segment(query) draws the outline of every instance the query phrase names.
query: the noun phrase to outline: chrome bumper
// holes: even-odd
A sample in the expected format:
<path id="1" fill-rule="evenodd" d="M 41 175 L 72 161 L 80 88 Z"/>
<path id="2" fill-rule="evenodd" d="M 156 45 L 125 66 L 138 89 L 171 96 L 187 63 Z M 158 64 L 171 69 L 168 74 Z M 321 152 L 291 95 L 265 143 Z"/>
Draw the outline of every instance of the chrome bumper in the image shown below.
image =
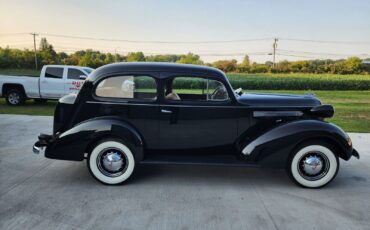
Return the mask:
<path id="1" fill-rule="evenodd" d="M 54 137 L 53 135 L 41 134 L 38 136 L 38 140 L 33 146 L 33 153 L 36 154 L 40 154 L 40 153 L 44 154 L 45 150 L 46 149 L 48 145 L 52 143 L 54 139 Z"/>
<path id="2" fill-rule="evenodd" d="M 353 149 L 352 154 L 352 156 L 357 157 L 355 158 L 360 159 L 360 156 L 357 150 Z"/>
<path id="3" fill-rule="evenodd" d="M 37 141 L 33 146 L 33 153 L 36 154 L 44 154 L 45 150 L 46 147 L 44 146 L 40 146 L 39 141 Z"/>

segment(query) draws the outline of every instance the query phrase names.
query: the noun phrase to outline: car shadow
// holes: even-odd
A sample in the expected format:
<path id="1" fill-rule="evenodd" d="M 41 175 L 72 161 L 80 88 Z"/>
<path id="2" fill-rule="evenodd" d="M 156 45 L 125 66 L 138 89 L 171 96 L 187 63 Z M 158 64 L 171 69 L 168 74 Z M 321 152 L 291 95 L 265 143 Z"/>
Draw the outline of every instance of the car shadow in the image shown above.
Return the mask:
<path id="1" fill-rule="evenodd" d="M 139 165 L 131 178 L 121 186 L 134 186 L 149 185 L 172 186 L 182 186 L 186 187 L 206 185 L 217 186 L 233 186 L 237 185 L 250 186 L 250 185 L 267 188 L 299 188 L 290 179 L 283 169 L 258 168 L 250 167 L 207 166 L 189 165 Z M 75 164 L 71 165 L 64 163 L 55 168 L 54 176 L 57 177 L 57 181 L 64 183 L 79 184 L 83 184 L 89 186 L 102 185 L 91 176 L 85 164 Z M 354 171 L 343 170 L 344 172 L 339 171 L 337 177 L 328 185 L 323 188 L 341 188 L 353 190 L 357 186 L 367 186 L 367 179 Z M 65 171 L 68 171 L 68 175 L 66 175 Z"/>

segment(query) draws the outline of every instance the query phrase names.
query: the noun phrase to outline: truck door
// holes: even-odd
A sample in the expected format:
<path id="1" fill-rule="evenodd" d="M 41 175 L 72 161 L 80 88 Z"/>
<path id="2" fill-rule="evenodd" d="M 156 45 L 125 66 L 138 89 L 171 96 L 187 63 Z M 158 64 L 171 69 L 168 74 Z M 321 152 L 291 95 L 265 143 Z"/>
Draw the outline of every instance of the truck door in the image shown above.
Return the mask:
<path id="1" fill-rule="evenodd" d="M 81 88 L 87 76 L 88 75 L 81 70 L 76 68 L 70 67 L 69 67 L 65 69 L 67 70 L 67 75 L 64 87 L 65 91 L 65 95 L 66 94 L 74 93 L 77 94 Z"/>
<path id="2" fill-rule="evenodd" d="M 48 68 L 47 66 L 42 74 L 41 72 L 40 81 L 40 94 L 42 98 L 59 98 L 63 96 L 64 94 L 64 80 L 63 75 L 65 71 L 64 72 L 65 67 L 58 67 L 48 66 Z"/>

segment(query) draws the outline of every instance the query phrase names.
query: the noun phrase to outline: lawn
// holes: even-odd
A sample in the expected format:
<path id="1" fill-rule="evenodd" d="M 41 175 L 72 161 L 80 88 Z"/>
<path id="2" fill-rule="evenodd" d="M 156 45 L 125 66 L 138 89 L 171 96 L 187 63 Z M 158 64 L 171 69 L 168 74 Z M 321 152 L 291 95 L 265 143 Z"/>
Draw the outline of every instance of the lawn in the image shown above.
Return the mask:
<path id="1" fill-rule="evenodd" d="M 336 111 L 334 117 L 327 120 L 340 126 L 348 132 L 370 132 L 370 91 L 312 91 L 324 104 L 332 104 Z M 53 115 L 54 110 L 56 103 L 54 100 L 44 104 L 36 104 L 30 99 L 24 106 L 7 106 L 4 99 L 0 99 L 0 114 L 18 114 L 41 115 Z M 301 94 L 307 91 L 292 90 L 288 91 L 276 90 L 250 90 L 254 92 L 267 92 L 286 93 Z"/>
<path id="2" fill-rule="evenodd" d="M 1 69 L 0 67 L 0 75 L 21 75 L 32 76 L 36 76 L 36 77 L 40 76 L 40 70 L 30 69 Z"/>

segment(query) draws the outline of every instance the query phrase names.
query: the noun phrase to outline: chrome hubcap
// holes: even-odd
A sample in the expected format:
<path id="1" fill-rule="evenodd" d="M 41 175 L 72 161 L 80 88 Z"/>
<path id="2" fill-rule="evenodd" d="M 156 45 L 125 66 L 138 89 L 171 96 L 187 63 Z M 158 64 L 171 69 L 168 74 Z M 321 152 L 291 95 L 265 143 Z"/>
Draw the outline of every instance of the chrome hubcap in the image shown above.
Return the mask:
<path id="1" fill-rule="evenodd" d="M 303 169 L 306 174 L 310 175 L 314 175 L 320 172 L 322 168 L 323 164 L 322 160 L 319 157 L 315 156 L 308 156 L 303 162 Z"/>
<path id="2" fill-rule="evenodd" d="M 12 92 L 14 93 L 10 93 L 8 96 L 8 101 L 12 104 L 18 104 L 20 99 L 20 96 L 16 93 Z"/>
<path id="3" fill-rule="evenodd" d="M 125 155 L 124 155 L 122 151 L 115 149 L 109 148 L 111 149 L 106 149 L 99 153 L 97 160 L 97 164 L 100 171 L 105 175 L 111 177 L 116 177 L 121 175 L 125 172 L 127 164 L 126 165 L 127 160 Z"/>
<path id="4" fill-rule="evenodd" d="M 329 166 L 330 167 L 328 158 L 322 153 L 320 152 L 310 152 L 306 154 L 299 160 L 298 170 L 301 176 L 306 179 L 312 181 L 318 180 L 322 178 L 326 175 L 329 170 Z"/>

